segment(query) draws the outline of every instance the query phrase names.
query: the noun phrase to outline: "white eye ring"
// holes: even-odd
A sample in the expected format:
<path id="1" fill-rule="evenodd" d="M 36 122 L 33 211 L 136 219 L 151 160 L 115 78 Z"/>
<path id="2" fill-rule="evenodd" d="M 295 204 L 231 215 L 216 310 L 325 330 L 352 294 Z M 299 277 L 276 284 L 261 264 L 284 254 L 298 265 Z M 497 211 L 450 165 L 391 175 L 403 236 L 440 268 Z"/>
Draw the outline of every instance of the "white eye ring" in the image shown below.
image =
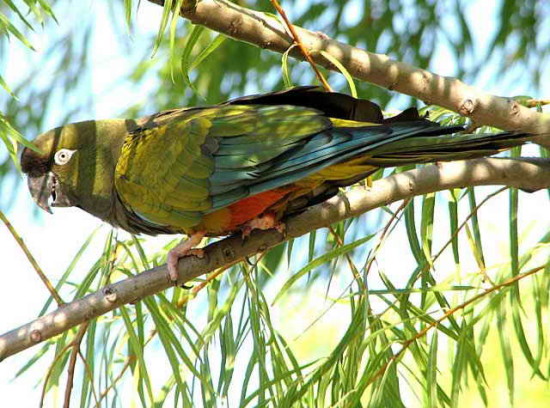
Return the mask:
<path id="1" fill-rule="evenodd" d="M 75 152 L 76 150 L 65 149 L 61 149 L 55 153 L 54 158 L 54 162 L 58 165 L 63 165 L 67 163 Z"/>

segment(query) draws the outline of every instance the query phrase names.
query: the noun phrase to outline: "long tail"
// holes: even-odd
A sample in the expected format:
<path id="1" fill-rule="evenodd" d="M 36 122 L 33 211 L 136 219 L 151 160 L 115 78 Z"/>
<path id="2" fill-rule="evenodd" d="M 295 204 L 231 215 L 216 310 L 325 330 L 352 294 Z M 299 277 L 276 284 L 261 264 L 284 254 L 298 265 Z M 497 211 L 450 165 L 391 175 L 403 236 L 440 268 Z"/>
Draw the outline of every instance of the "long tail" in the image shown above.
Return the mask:
<path id="1" fill-rule="evenodd" d="M 390 167 L 416 163 L 427 163 L 439 161 L 448 161 L 468 159 L 490 156 L 526 143 L 530 138 L 528 134 L 506 132 L 495 134 L 458 134 L 452 135 L 448 134 L 462 129 L 442 127 L 446 134 L 431 136 L 422 134 L 414 135 L 393 141 L 372 149 L 365 153 L 370 157 L 365 159 L 365 163 L 383 167 Z"/>
<path id="2" fill-rule="evenodd" d="M 338 182 L 339 186 L 351 184 L 362 178 L 366 177 L 381 167 L 395 167 L 409 164 L 468 159 L 489 156 L 525 143 L 529 140 L 528 135 L 516 133 L 482 134 L 449 134 L 463 130 L 463 127 L 443 127 L 435 123 L 422 119 L 414 122 L 402 122 L 382 125 L 359 127 L 337 127 L 316 136 L 298 149 L 289 152 L 279 159 L 275 165 L 270 169 L 269 176 L 251 188 L 252 195 L 283 185 L 292 183 L 324 180 Z"/>
<path id="3" fill-rule="evenodd" d="M 517 133 L 481 134 L 453 134 L 464 130 L 462 126 L 442 126 L 421 117 L 415 108 L 410 108 L 391 118 L 385 118 L 379 106 L 372 102 L 342 94 L 324 92 L 316 87 L 306 86 L 268 94 L 250 96 L 231 100 L 228 104 L 281 105 L 298 105 L 316 109 L 332 120 L 333 127 L 312 137 L 299 147 L 283 154 L 266 169 L 266 175 L 248 188 L 251 195 L 292 183 L 318 183 L 323 180 L 332 185 L 349 185 L 369 175 L 381 167 L 391 167 L 417 163 L 458 160 L 489 156 L 525 143 L 530 139 L 529 135 Z"/>
<path id="4" fill-rule="evenodd" d="M 296 177 L 314 173 L 330 166 L 352 160 L 356 164 L 358 156 L 364 158 L 363 163 L 381 167 L 399 166 L 414 163 L 456 160 L 488 156 L 524 143 L 529 139 L 529 135 L 516 133 L 484 134 L 469 134 L 449 135 L 464 130 L 463 126 L 441 126 L 420 116 L 416 108 L 410 108 L 393 117 L 385 118 L 379 106 L 371 101 L 354 98 L 348 95 L 324 91 L 314 86 L 305 86 L 272 93 L 237 98 L 226 103 L 242 105 L 250 104 L 261 105 L 295 105 L 317 109 L 332 120 L 334 128 L 317 135 L 300 148 L 287 154 L 279 160 L 280 165 L 274 166 L 270 178 L 290 175 L 289 179 L 298 179 L 290 174 L 297 172 Z"/>

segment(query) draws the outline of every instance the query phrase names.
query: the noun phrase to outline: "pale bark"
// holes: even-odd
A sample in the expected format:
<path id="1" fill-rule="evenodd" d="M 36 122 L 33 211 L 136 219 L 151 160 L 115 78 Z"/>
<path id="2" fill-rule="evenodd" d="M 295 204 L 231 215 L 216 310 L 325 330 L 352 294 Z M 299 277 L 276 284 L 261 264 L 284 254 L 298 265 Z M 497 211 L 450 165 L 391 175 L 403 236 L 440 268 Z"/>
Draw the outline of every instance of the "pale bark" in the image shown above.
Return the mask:
<path id="1" fill-rule="evenodd" d="M 488 158 L 431 165 L 376 181 L 370 189 L 358 187 L 311 208 L 287 221 L 287 237 L 274 230 L 266 231 L 254 231 L 250 237 L 243 241 L 240 236 L 230 237 L 208 246 L 203 259 L 192 257 L 182 259 L 179 264 L 180 284 L 221 267 L 226 266 L 270 248 L 290 238 L 297 237 L 319 228 L 325 227 L 344 219 L 357 216 L 375 208 L 387 205 L 393 202 L 436 191 L 468 186 L 489 185 L 504 185 L 533 191 L 550 187 L 550 161 L 539 159 L 504 159 Z M 31 322 L 0 336 L 0 360 L 61 333 L 77 325 L 106 313 L 124 304 L 137 301 L 166 289 L 171 285 L 166 266 L 164 265 L 110 285 L 99 291 L 65 305 Z"/>
<path id="2" fill-rule="evenodd" d="M 537 136 L 532 140 L 550 149 L 550 115 L 539 113 L 521 105 L 513 99 L 488 94 L 455 78 L 441 76 L 423 69 L 391 59 L 388 55 L 372 53 L 332 39 L 320 32 L 314 32 L 295 26 L 302 41 L 316 63 L 331 70 L 338 71 L 336 67 L 320 54 L 320 50 L 326 52 L 336 59 L 357 79 L 370 82 L 384 88 L 412 96 L 427 103 L 441 106 L 456 112 L 473 120 L 476 126 L 489 125 L 505 130 L 527 132 Z M 281 23 L 277 20 L 262 13 L 238 6 L 225 0 L 201 0 L 193 7 L 182 8 L 180 15 L 196 24 L 202 25 L 236 39 L 273 51 L 284 53 L 292 44 L 292 40 Z M 291 56 L 304 60 L 303 56 L 295 46 L 290 52 Z M 163 0 L 148 0 L 159 5 L 165 4 Z"/>

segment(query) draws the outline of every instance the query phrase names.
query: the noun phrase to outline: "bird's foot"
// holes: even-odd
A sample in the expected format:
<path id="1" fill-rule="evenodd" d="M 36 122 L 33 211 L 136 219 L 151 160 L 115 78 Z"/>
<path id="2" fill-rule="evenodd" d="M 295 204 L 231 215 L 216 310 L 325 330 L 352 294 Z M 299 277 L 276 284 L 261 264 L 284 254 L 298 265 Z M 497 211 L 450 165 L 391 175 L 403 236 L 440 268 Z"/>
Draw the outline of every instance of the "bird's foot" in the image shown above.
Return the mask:
<path id="1" fill-rule="evenodd" d="M 188 239 L 183 241 L 168 252 L 167 259 L 167 268 L 169 273 L 169 277 L 172 282 L 176 283 L 178 278 L 178 273 L 177 268 L 179 259 L 188 256 L 195 256 L 199 258 L 204 258 L 204 250 L 200 248 L 195 248 L 195 246 L 199 245 L 203 237 L 205 236 L 205 232 L 200 231 L 193 234 Z"/>
<path id="2" fill-rule="evenodd" d="M 282 222 L 278 220 L 275 213 L 271 212 L 267 212 L 245 223 L 241 229 L 242 239 L 248 238 L 254 229 L 264 230 L 275 229 L 281 233 L 281 234 L 285 234 L 286 230 L 286 225 Z"/>

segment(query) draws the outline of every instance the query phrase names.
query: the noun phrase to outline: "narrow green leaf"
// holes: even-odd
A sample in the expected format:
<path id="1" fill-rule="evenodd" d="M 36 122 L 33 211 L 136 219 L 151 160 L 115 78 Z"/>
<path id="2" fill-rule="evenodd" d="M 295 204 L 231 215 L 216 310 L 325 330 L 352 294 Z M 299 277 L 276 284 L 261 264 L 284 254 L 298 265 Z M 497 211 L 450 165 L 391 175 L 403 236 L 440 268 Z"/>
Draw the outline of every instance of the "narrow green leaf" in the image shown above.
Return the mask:
<path id="1" fill-rule="evenodd" d="M 218 34 L 210 43 L 207 47 L 202 50 L 196 58 L 194 58 L 190 65 L 190 69 L 194 69 L 197 67 L 209 56 L 219 47 L 224 43 L 227 38 L 224 34 Z"/>
<path id="2" fill-rule="evenodd" d="M 480 268 L 484 269 L 486 266 L 482 242 L 481 231 L 479 225 L 478 214 L 474 211 L 477 206 L 476 197 L 474 188 L 471 187 L 467 189 L 468 198 L 469 200 L 470 210 L 473 214 L 470 220 L 471 225 L 473 232 L 473 240 L 475 251 L 475 257 L 480 267 Z"/>
<path id="3" fill-rule="evenodd" d="M 205 28 L 203 26 L 195 25 L 191 28 L 191 32 L 187 36 L 185 46 L 184 46 L 181 58 L 181 68 L 184 80 L 189 87 L 198 95 L 196 88 L 190 79 L 189 74 L 190 69 L 192 64 L 191 55 L 194 48 L 202 36 L 205 32 Z"/>
<path id="4" fill-rule="evenodd" d="M 134 326 L 127 311 L 127 307 L 122 305 L 119 310 L 123 319 L 128 337 L 129 354 L 132 354 L 136 356 L 136 360 L 139 366 L 139 374 L 137 377 L 138 383 L 144 383 L 147 391 L 147 396 L 150 403 L 152 406 L 154 399 L 152 389 L 151 381 L 148 374 L 147 365 L 143 353 L 143 346 L 138 337 L 135 331 Z"/>
<path id="5" fill-rule="evenodd" d="M 283 81 L 285 88 L 291 88 L 293 85 L 290 74 L 288 61 L 289 53 L 292 49 L 294 45 L 290 47 L 282 54 L 281 62 L 283 77 Z"/>
<path id="6" fill-rule="evenodd" d="M 26 360 L 25 364 L 16 372 L 13 378 L 15 379 L 16 378 L 20 376 L 24 373 L 30 368 L 48 352 L 50 348 L 53 344 L 53 342 L 49 341 L 48 340 L 39 350 L 39 351 L 30 358 Z"/>
<path id="7" fill-rule="evenodd" d="M 129 30 L 131 28 L 132 22 L 132 0 L 124 0 L 124 4 L 125 16 L 126 24 Z"/>
<path id="8" fill-rule="evenodd" d="M 408 206 L 404 211 L 405 219 L 405 224 L 408 238 L 408 242 L 411 249 L 413 255 L 419 266 L 427 264 L 427 261 L 424 253 L 421 248 L 416 229 L 415 216 L 415 209 L 414 200 L 411 200 Z"/>
<path id="9" fill-rule="evenodd" d="M 437 370 L 438 371 L 437 361 L 438 343 L 438 331 L 435 331 L 432 336 L 429 350 L 428 357 L 426 377 L 426 401 L 425 406 L 432 408 L 438 408 Z"/>
<path id="10" fill-rule="evenodd" d="M 497 315 L 497 321 L 498 333 L 500 344 L 500 348 L 503 360 L 503 368 L 506 375 L 509 397 L 509 401 L 513 406 L 514 398 L 514 363 L 511 345 L 510 342 L 510 338 L 507 334 L 508 327 L 507 323 L 507 311 L 505 302 L 500 302 L 500 309 Z"/>
<path id="11" fill-rule="evenodd" d="M 519 247 L 518 218 L 519 198 L 517 189 L 511 188 L 509 193 L 510 207 L 510 213 L 509 217 L 510 221 L 510 246 L 511 268 L 511 272 L 514 277 L 519 273 Z"/>
<path id="12" fill-rule="evenodd" d="M 320 54 L 330 62 L 343 74 L 347 81 L 350 88 L 351 95 L 356 98 L 358 97 L 353 77 L 351 75 L 344 65 L 334 57 L 325 51 L 321 50 Z"/>
<path id="13" fill-rule="evenodd" d="M 4 1 L 13 12 L 15 12 L 22 22 L 26 25 L 28 29 L 33 30 L 34 30 L 32 26 L 25 17 L 20 11 L 18 7 L 11 1 L 13 0 L 4 0 Z"/>
<path id="14" fill-rule="evenodd" d="M 432 257 L 431 252 L 432 248 L 433 232 L 434 215 L 435 207 L 435 193 L 429 193 L 424 196 L 423 199 L 421 221 L 421 227 L 420 225 L 422 244 L 422 249 L 424 253 L 425 259 L 428 260 L 429 264 L 432 265 Z"/>
<path id="15" fill-rule="evenodd" d="M 461 331 L 460 335 L 455 347 L 455 353 L 452 368 L 451 395 L 451 408 L 459 408 L 459 394 L 462 387 L 462 383 L 466 373 L 467 351 L 465 345 L 467 339 L 465 331 Z"/>
<path id="16" fill-rule="evenodd" d="M 10 33 L 14 36 L 23 44 L 31 50 L 36 51 L 32 45 L 26 37 L 9 21 L 5 15 L 0 13 L 0 31 L 5 30 Z"/>
<path id="17" fill-rule="evenodd" d="M 535 361 L 526 337 L 520 313 L 521 309 L 521 306 L 515 302 L 515 297 L 510 297 L 511 301 L 512 317 L 512 321 L 514 328 L 515 334 L 521 349 L 526 360 L 532 368 L 534 374 L 540 377 L 543 381 L 547 381 L 547 377 L 541 371 L 537 361 Z"/>
<path id="18" fill-rule="evenodd" d="M 458 229 L 459 224 L 458 219 L 458 205 L 459 189 L 456 189 L 456 191 L 450 191 L 451 198 L 448 203 L 449 209 L 450 230 L 452 237 L 451 242 L 454 260 L 456 265 L 460 265 L 459 244 L 458 238 L 458 234 L 453 233 Z"/>
<path id="19" fill-rule="evenodd" d="M 1 75 L 0 76 L 0 86 L 11 96 L 16 99 L 17 99 L 16 95 L 14 94 L 10 88 Z"/>
<path id="20" fill-rule="evenodd" d="M 41 152 L 33 143 L 25 139 L 8 121 L 0 112 L 0 136 L 4 135 L 9 136 L 15 141 L 32 150 L 37 152 Z"/>
<path id="21" fill-rule="evenodd" d="M 332 249 L 321 256 L 313 260 L 297 272 L 286 281 L 282 288 L 278 293 L 272 303 L 275 304 L 289 289 L 292 285 L 304 275 L 315 268 L 322 265 L 327 262 L 345 254 L 351 251 L 361 245 L 367 242 L 376 235 L 372 234 L 348 244 Z"/>
<path id="22" fill-rule="evenodd" d="M 157 34 L 154 45 L 153 52 L 153 57 L 158 50 L 163 39 L 166 28 L 172 12 L 172 8 L 173 0 L 165 0 L 164 2 L 163 11 Z"/>
<path id="23" fill-rule="evenodd" d="M 316 242 L 317 230 L 313 230 L 315 231 L 310 232 L 308 236 L 308 262 L 312 261 L 315 254 L 315 246 Z"/>

